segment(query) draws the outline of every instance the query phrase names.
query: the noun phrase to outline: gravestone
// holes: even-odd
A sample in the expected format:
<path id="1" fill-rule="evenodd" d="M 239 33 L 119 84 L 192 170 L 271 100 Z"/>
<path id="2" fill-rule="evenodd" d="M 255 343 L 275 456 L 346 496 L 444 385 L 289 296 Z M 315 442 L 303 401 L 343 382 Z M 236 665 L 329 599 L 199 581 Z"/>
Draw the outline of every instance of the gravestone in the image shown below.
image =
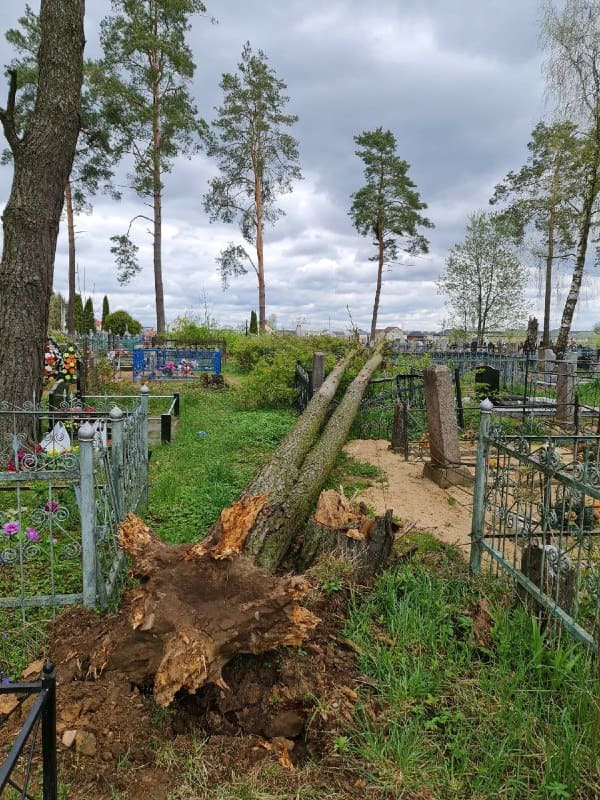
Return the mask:
<path id="1" fill-rule="evenodd" d="M 500 371 L 488 365 L 480 365 L 475 368 L 475 382 L 480 385 L 481 390 L 490 398 L 494 395 L 498 393 L 500 384 Z"/>
<path id="2" fill-rule="evenodd" d="M 431 460 L 424 465 L 423 476 L 432 480 L 442 488 L 446 488 L 452 485 L 468 485 L 474 481 L 468 471 L 461 466 L 461 456 L 458 439 L 458 429 L 454 406 L 454 393 L 451 373 L 448 367 L 440 365 L 433 365 L 425 368 L 423 373 L 428 426 L 430 456 Z"/>
<path id="3" fill-rule="evenodd" d="M 477 340 L 473 340 L 470 344 L 470 350 L 472 354 L 476 354 L 478 349 L 478 344 Z"/>

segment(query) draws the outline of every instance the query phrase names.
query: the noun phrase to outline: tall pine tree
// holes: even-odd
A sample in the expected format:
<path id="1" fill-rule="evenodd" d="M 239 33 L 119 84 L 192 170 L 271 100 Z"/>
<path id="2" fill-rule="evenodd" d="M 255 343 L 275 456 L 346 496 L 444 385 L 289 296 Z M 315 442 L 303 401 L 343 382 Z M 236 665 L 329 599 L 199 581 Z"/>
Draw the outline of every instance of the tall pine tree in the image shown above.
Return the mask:
<path id="1" fill-rule="evenodd" d="M 212 131 L 206 135 L 207 154 L 216 159 L 220 174 L 210 182 L 210 188 L 203 201 L 212 221 L 237 222 L 244 240 L 251 247 L 252 255 L 244 246 L 231 243 L 217 259 L 225 289 L 230 277 L 247 273 L 247 263 L 255 271 L 258 285 L 259 329 L 264 332 L 267 323 L 264 253 L 264 225 L 275 223 L 284 213 L 276 204 L 278 196 L 292 191 L 293 180 L 301 178 L 297 141 L 285 130 L 297 121 L 297 116 L 283 113 L 290 98 L 283 93 L 287 86 L 268 65 L 266 56 L 260 49 L 255 55 L 248 41 L 243 49 L 237 73 L 223 74 L 220 86 L 224 95 L 223 103 L 217 110 L 217 117 L 212 124 Z"/>
<path id="2" fill-rule="evenodd" d="M 191 51 L 186 41 L 191 16 L 205 11 L 204 3 L 199 0 L 111 0 L 113 13 L 101 22 L 101 41 L 104 54 L 95 77 L 99 93 L 105 104 L 106 117 L 118 133 L 121 148 L 128 150 L 133 160 L 133 170 L 130 177 L 132 188 L 152 209 L 153 258 L 157 330 L 162 333 L 166 327 L 164 298 L 162 259 L 163 176 L 169 172 L 176 156 L 195 153 L 202 125 L 197 116 L 197 110 L 188 90 L 195 68 Z M 139 218 L 149 219 L 143 213 L 132 220 L 126 233 L 112 237 L 113 245 L 111 252 L 115 255 L 121 282 L 127 282 L 140 268 L 137 258 L 138 247 L 130 237 L 132 223 Z"/>

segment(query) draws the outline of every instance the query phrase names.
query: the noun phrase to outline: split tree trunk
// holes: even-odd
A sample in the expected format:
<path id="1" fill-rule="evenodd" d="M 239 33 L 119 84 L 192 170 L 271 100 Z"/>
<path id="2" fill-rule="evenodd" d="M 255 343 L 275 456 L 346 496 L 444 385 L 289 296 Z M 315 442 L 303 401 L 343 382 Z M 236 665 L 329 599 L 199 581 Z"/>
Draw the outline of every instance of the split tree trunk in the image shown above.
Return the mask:
<path id="1" fill-rule="evenodd" d="M 310 451 L 304 460 L 293 486 L 280 497 L 269 492 L 268 503 L 258 516 L 248 535 L 245 550 L 262 567 L 272 571 L 280 564 L 290 547 L 296 533 L 301 531 L 317 500 L 321 489 L 345 442 L 372 374 L 381 363 L 382 357 L 379 351 L 371 356 L 348 388 L 341 402 L 332 415 L 318 442 Z"/>
<path id="2" fill-rule="evenodd" d="M 249 486 L 240 500 L 222 511 L 219 522 L 205 540 L 192 545 L 171 546 L 160 541 L 140 519 L 131 514 L 119 528 L 120 546 L 133 558 L 133 572 L 141 584 L 129 592 L 127 602 L 105 634 L 98 637 L 99 646 L 90 659 L 86 678 L 95 678 L 106 670 L 119 670 L 133 684 L 152 688 L 157 703 L 168 706 L 181 690 L 193 693 L 209 682 L 226 688 L 220 670 L 236 653 L 258 653 L 285 645 L 300 645 L 308 636 L 319 620 L 298 602 L 310 585 L 302 576 L 275 577 L 272 573 L 294 543 L 299 552 L 301 534 L 327 476 L 343 446 L 371 375 L 382 360 L 379 351 L 370 357 L 348 389 L 315 445 L 311 448 L 350 356 L 335 369 L 318 391 L 297 424 Z M 390 511 L 380 520 L 371 521 L 363 512 L 355 514 L 351 509 L 334 530 L 329 529 L 323 513 L 314 520 L 321 528 L 303 551 L 304 563 L 327 547 L 342 548 L 360 567 L 362 577 L 387 557 L 392 541 Z"/>

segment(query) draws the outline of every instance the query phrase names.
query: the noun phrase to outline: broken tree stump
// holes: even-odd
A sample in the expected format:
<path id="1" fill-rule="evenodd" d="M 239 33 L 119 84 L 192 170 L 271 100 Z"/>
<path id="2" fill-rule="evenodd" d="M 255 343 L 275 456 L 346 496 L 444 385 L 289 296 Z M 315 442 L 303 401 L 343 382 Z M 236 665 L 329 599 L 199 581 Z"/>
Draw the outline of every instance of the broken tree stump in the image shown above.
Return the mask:
<path id="1" fill-rule="evenodd" d="M 152 688 L 155 701 L 162 706 L 168 706 L 181 690 L 193 693 L 209 682 L 225 688 L 221 673 L 223 666 L 238 653 L 259 653 L 285 645 L 301 645 L 318 622 L 317 618 L 298 602 L 310 586 L 302 576 L 275 577 L 263 571 L 239 551 L 243 545 L 244 533 L 264 503 L 264 495 L 245 498 L 222 513 L 220 541 L 211 547 L 201 544 L 172 546 L 161 541 L 141 519 L 130 513 L 119 529 L 120 546 L 133 558 L 132 572 L 141 583 L 127 593 L 122 626 L 114 625 L 100 642 L 89 663 L 87 677 L 96 678 L 106 670 L 119 670 L 134 685 Z"/>
<path id="2" fill-rule="evenodd" d="M 374 575 L 384 567 L 390 554 L 394 540 L 391 510 L 386 511 L 384 516 L 373 518 L 366 513 L 366 509 L 362 504 L 356 509 L 344 495 L 332 490 L 321 492 L 315 513 L 305 526 L 302 545 L 297 561 L 298 569 L 307 569 L 320 554 L 327 552 L 336 552 L 351 562 L 354 568 L 354 575 L 357 580 L 364 580 Z"/>

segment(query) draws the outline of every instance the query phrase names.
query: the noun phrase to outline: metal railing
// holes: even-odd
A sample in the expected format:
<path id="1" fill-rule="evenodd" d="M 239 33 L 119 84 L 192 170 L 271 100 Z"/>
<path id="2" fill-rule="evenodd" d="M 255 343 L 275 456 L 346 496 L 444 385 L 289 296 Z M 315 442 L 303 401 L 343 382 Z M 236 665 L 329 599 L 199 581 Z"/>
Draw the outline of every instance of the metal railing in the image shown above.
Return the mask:
<path id="1" fill-rule="evenodd" d="M 491 404 L 483 401 L 478 442 L 472 525 L 471 568 L 477 574 L 486 562 L 490 570 L 510 575 L 535 605 L 593 651 L 597 651 L 600 626 L 600 437 L 589 435 L 547 435 L 527 436 L 506 434 L 499 419 L 492 417 Z"/>
<path id="2" fill-rule="evenodd" d="M 53 665 L 48 661 L 43 668 L 41 680 L 33 683 L 13 683 L 0 685 L 0 694 L 37 695 L 7 757 L 0 766 L 0 795 L 7 786 L 15 789 L 21 797 L 32 800 L 32 796 L 28 792 L 39 729 L 41 724 L 42 776 L 42 800 L 56 800 L 58 792 L 56 743 L 56 673 Z M 20 784 L 15 777 L 16 769 L 22 755 L 25 755 Z"/>
<path id="3" fill-rule="evenodd" d="M 148 388 L 144 386 L 138 398 L 128 398 L 129 408 L 125 413 L 113 401 L 111 411 L 75 409 L 51 409 L 33 403 L 30 409 L 14 409 L 3 403 L 0 408 L 0 419 L 4 432 L 0 439 L 0 610 L 5 616 L 11 608 L 19 613 L 21 623 L 26 621 L 30 609 L 83 603 L 87 607 L 105 606 L 113 594 L 123 573 L 124 561 L 117 539 L 117 527 L 124 515 L 147 503 L 148 433 Z M 39 442 L 43 431 L 49 431 L 41 441 L 46 443 L 45 450 Z"/>

